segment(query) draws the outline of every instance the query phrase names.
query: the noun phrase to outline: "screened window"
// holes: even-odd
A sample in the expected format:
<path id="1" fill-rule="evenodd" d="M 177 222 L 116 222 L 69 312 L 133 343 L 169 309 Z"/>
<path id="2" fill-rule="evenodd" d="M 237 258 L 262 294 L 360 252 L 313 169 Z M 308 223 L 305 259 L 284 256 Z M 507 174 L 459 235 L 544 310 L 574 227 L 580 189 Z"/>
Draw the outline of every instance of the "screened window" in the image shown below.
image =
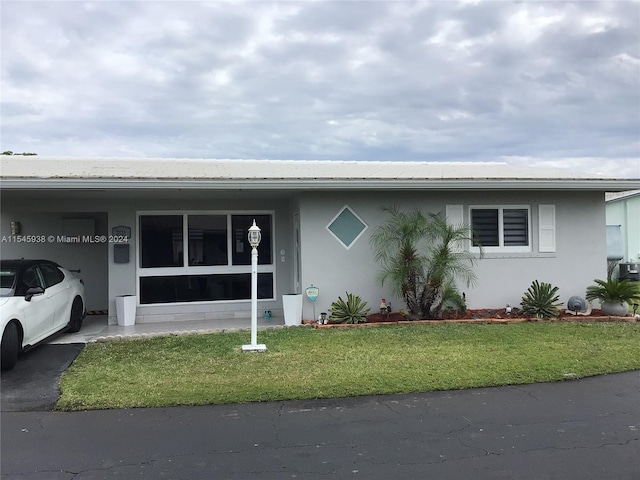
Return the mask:
<path id="1" fill-rule="evenodd" d="M 227 228 L 227 215 L 188 215 L 188 222 L 189 244 L 189 266 L 202 265 L 226 265 L 228 261 Z"/>
<path id="2" fill-rule="evenodd" d="M 472 246 L 477 248 L 482 247 L 487 250 L 520 251 L 530 251 L 531 247 L 530 230 L 530 207 L 517 207 L 471 207 L 470 213 L 472 232 Z"/>
<path id="3" fill-rule="evenodd" d="M 248 230 L 254 219 L 261 230 L 261 240 L 258 250 L 258 298 L 274 298 L 274 286 L 273 237 L 272 230 L 273 216 L 269 214 L 198 213 L 158 214 L 152 213 L 139 215 L 139 287 L 141 304 L 160 303 L 197 302 L 250 299 L 251 276 L 249 270 L 251 262 L 251 249 L 247 239 Z"/>
<path id="4" fill-rule="evenodd" d="M 172 276 L 163 276 L 141 277 L 140 282 L 140 304 L 232 300 L 249 300 L 251 296 L 251 273 L 239 273 L 237 274 L 184 275 Z M 258 299 L 270 299 L 274 297 L 273 284 L 273 273 L 258 273 Z"/>
<path id="5" fill-rule="evenodd" d="M 139 229 L 140 235 L 140 253 L 141 267 L 146 268 L 171 267 L 183 266 L 183 215 L 148 215 L 140 217 Z"/>

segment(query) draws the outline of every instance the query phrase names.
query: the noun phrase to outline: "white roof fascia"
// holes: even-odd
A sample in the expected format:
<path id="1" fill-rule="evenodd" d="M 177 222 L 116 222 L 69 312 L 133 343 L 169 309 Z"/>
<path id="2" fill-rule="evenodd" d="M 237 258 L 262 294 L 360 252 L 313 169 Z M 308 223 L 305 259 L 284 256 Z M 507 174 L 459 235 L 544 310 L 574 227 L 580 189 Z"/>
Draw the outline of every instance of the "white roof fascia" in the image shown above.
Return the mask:
<path id="1" fill-rule="evenodd" d="M 626 200 L 640 195 L 640 190 L 634 190 L 630 191 L 624 191 L 613 193 L 606 193 L 606 203 L 618 201 Z"/>
<path id="2" fill-rule="evenodd" d="M 35 178 L 10 178 L 0 180 L 0 188 L 10 190 L 28 190 L 33 189 L 60 190 L 64 189 L 79 190 L 89 189 L 120 190 L 178 189 L 189 190 L 203 190 L 207 189 L 226 190 L 244 189 L 249 190 L 488 190 L 583 190 L 619 192 L 640 188 L 640 179 L 464 179 L 279 179 L 228 179 L 222 180 L 200 179 L 123 179 L 75 178 L 71 179 Z"/>

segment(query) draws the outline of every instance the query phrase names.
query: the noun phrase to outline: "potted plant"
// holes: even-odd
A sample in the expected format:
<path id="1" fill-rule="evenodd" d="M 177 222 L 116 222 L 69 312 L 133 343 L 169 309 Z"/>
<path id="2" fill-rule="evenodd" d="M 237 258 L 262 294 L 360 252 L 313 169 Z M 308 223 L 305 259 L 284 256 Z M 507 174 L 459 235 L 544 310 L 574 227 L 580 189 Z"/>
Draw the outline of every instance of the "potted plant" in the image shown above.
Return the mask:
<path id="1" fill-rule="evenodd" d="M 587 286 L 586 295 L 586 299 L 590 301 L 597 300 L 600 302 L 602 311 L 605 315 L 620 316 L 626 316 L 629 311 L 629 304 L 640 302 L 640 283 L 627 280 L 621 280 L 613 278 L 605 280 L 594 279 L 595 285 Z"/>

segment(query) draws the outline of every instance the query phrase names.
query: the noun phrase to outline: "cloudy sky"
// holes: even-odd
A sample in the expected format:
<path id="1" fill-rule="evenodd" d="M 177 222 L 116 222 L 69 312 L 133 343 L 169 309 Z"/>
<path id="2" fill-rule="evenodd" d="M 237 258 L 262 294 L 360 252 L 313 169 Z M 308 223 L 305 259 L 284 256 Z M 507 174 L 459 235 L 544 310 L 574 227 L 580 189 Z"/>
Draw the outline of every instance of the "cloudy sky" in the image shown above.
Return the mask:
<path id="1" fill-rule="evenodd" d="M 640 178 L 640 1 L 483 1 L 447 2 L 373 1 L 192 2 L 144 1 L 1 1 L 1 149 L 45 155 L 83 156 L 457 161 L 502 161 L 516 165 L 560 166 L 588 172 Z"/>

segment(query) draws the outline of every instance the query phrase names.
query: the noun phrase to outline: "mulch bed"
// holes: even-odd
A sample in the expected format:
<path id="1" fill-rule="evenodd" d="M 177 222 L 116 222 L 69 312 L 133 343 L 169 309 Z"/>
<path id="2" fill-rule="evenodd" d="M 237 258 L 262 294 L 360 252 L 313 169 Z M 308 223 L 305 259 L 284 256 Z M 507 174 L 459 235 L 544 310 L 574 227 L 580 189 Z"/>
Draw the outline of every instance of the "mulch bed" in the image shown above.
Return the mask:
<path id="1" fill-rule="evenodd" d="M 518 315 L 517 312 L 510 314 L 506 314 L 505 309 L 471 309 L 464 312 L 443 312 L 443 319 L 417 320 L 408 320 L 401 312 L 392 312 L 386 315 L 375 313 L 367 316 L 367 322 L 358 324 L 332 324 L 320 325 L 315 322 L 307 321 L 303 323 L 311 323 L 316 328 L 340 328 L 371 327 L 393 324 L 400 325 L 423 324 L 465 323 L 496 324 L 506 324 L 532 322 L 634 322 L 639 320 L 633 316 L 618 317 L 603 315 L 601 310 L 593 309 L 589 315 L 574 315 L 563 310 L 558 317 L 544 320 L 533 317 Z"/>

